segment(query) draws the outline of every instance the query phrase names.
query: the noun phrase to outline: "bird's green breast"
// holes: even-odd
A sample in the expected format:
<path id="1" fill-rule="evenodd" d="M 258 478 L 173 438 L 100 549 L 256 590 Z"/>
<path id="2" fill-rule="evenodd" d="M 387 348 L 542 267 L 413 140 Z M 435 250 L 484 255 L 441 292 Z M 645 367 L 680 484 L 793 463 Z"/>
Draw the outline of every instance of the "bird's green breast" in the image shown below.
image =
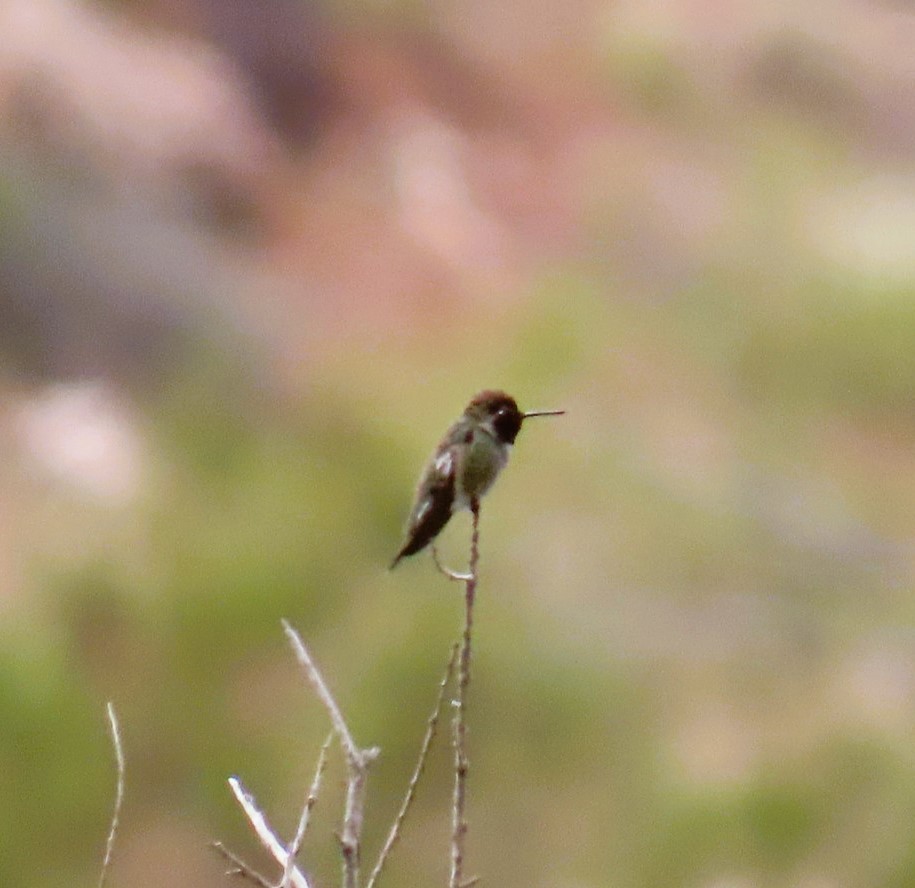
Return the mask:
<path id="1" fill-rule="evenodd" d="M 484 495 L 495 480 L 498 474 L 507 462 L 508 448 L 483 431 L 476 430 L 464 455 L 461 477 L 462 492 L 467 499 L 478 499 Z"/>

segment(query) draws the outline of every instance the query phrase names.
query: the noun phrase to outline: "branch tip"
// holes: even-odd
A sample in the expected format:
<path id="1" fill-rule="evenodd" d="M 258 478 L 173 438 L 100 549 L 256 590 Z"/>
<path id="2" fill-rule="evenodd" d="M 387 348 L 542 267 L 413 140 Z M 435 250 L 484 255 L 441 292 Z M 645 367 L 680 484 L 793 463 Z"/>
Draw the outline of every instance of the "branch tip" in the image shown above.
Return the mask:
<path id="1" fill-rule="evenodd" d="M 106 844 L 106 848 L 97 888 L 104 888 L 105 881 L 109 870 L 118 829 L 125 788 L 125 777 L 126 767 L 119 725 L 113 703 L 109 701 L 106 708 L 110 733 L 115 754 L 117 775 L 115 804 Z"/>

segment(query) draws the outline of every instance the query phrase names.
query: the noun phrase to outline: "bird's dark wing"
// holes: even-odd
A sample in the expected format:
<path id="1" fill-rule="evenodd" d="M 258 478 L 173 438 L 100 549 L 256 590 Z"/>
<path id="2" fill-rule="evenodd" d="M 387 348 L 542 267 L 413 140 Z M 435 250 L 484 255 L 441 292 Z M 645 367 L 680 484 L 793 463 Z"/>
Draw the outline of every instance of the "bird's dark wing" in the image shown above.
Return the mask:
<path id="1" fill-rule="evenodd" d="M 404 544 L 391 564 L 392 570 L 402 558 L 416 553 L 428 545 L 447 523 L 451 516 L 455 493 L 455 480 L 457 468 L 457 456 L 453 448 L 447 448 L 430 461 L 424 472 L 419 485 L 417 498 L 410 516 Z"/>

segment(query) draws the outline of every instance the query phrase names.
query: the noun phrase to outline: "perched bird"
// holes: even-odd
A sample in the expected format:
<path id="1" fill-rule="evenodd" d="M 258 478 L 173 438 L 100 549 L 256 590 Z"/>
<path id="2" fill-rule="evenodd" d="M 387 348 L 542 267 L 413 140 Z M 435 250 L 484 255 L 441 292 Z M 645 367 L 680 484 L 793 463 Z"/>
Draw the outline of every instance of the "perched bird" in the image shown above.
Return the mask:
<path id="1" fill-rule="evenodd" d="M 520 411 L 515 400 L 505 392 L 486 389 L 472 399 L 461 416 L 448 430 L 427 464 L 420 478 L 407 524 L 404 543 L 391 564 L 391 570 L 405 557 L 421 551 L 439 534 L 454 513 L 462 509 L 475 510 L 507 462 L 510 451 L 524 419 L 536 416 L 561 415 L 563 410 Z"/>

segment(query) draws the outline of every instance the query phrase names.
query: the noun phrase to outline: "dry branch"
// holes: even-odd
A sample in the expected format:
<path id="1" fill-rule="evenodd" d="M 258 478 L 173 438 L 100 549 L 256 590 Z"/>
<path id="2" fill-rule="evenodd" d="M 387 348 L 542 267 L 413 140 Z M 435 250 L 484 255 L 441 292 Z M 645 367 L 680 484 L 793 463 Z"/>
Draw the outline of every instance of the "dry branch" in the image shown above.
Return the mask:
<path id="1" fill-rule="evenodd" d="M 288 621 L 283 620 L 282 625 L 308 681 L 327 710 L 342 747 L 346 761 L 348 774 L 343 823 L 339 838 L 343 861 L 343 888 L 359 888 L 360 846 L 364 815 L 365 787 L 368 767 L 381 751 L 376 747 L 361 749 L 355 743 L 340 709 L 303 641 Z"/>
<path id="2" fill-rule="evenodd" d="M 226 875 L 234 875 L 249 879 L 264 888 L 275 888 L 272 884 L 266 877 L 254 870 L 246 863 L 220 842 L 212 842 L 211 847 L 232 864 L 232 869 L 226 871 Z"/>
<path id="3" fill-rule="evenodd" d="M 373 870 L 365 888 L 374 888 L 390 853 L 399 838 L 401 828 L 415 796 L 418 783 L 423 773 L 427 757 L 436 733 L 444 696 L 452 676 L 459 646 L 454 645 L 443 677 L 439 684 L 439 691 L 433 711 L 427 722 L 427 726 L 416 765 L 410 781 L 403 801 Z"/>
<path id="4" fill-rule="evenodd" d="M 288 856 L 281 883 L 279 888 L 288 888 L 291 884 L 291 873 L 307 829 L 311 812 L 316 802 L 327 760 L 327 752 L 334 735 L 330 733 L 326 739 L 320 751 L 313 779 L 304 804 L 294 839 L 288 850 Z"/>
<path id="5" fill-rule="evenodd" d="M 466 583 L 472 578 L 470 573 L 464 573 L 455 571 L 449 568 L 442 563 L 436 546 L 433 543 L 430 547 L 433 560 L 436 567 L 444 576 L 453 581 Z"/>
<path id="6" fill-rule="evenodd" d="M 230 777 L 228 782 L 238 802 L 258 837 L 279 865 L 286 871 L 289 855 L 283 844 L 269 825 L 264 814 L 258 807 L 252 795 L 247 792 L 237 777 Z M 294 864 L 289 872 L 289 884 L 295 888 L 311 888 L 307 878 Z M 250 871 L 248 867 L 244 868 Z"/>
<path id="7" fill-rule="evenodd" d="M 115 753 L 117 772 L 116 794 L 114 810 L 106 843 L 106 849 L 98 884 L 98 888 L 103 888 L 110 865 L 118 829 L 125 788 L 125 760 L 117 717 L 112 702 L 107 703 L 107 713 L 112 741 Z"/>
<path id="8" fill-rule="evenodd" d="M 457 695 L 453 723 L 453 739 L 455 776 L 452 811 L 451 862 L 449 888 L 467 888 L 463 875 L 467 826 L 466 813 L 466 785 L 469 768 L 467 749 L 466 707 L 471 674 L 473 611 L 477 581 L 477 572 L 479 556 L 479 503 L 475 501 L 472 505 L 472 530 L 469 567 L 465 582 L 465 599 L 464 626 L 460 651 Z"/>

